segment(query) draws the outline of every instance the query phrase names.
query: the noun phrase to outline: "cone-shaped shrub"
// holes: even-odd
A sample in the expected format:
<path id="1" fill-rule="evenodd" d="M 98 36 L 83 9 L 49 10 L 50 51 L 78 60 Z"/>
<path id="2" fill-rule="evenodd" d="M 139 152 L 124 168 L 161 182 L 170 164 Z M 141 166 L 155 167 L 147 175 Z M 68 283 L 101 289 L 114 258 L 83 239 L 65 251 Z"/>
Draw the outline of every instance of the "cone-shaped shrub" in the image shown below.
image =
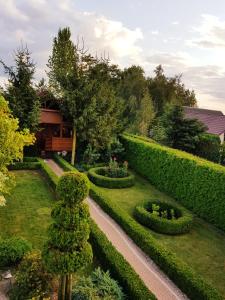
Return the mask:
<path id="1" fill-rule="evenodd" d="M 57 193 L 60 199 L 53 209 L 51 214 L 53 221 L 49 228 L 49 238 L 43 250 L 43 258 L 48 271 L 61 276 L 59 295 L 59 299 L 64 300 L 71 300 L 71 274 L 75 272 L 88 264 L 92 261 L 92 251 L 91 246 L 87 241 L 90 233 L 89 224 L 89 211 L 87 205 L 81 202 L 88 196 L 89 188 L 89 183 L 88 179 L 85 175 L 78 172 L 67 172 L 61 176 L 57 185 Z"/>

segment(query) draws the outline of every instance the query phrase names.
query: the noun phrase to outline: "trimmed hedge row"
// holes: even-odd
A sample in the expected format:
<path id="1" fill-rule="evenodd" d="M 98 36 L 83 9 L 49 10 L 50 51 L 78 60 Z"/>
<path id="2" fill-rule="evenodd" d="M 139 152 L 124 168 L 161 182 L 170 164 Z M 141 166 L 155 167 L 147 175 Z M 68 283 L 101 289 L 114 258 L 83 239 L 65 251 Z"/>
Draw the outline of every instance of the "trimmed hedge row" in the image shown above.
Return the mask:
<path id="1" fill-rule="evenodd" d="M 54 153 L 53 157 L 55 162 L 65 171 L 74 171 L 76 170 L 75 167 L 74 167 L 62 157 L 55 153 Z"/>
<path id="2" fill-rule="evenodd" d="M 197 300 L 222 300 L 223 298 L 216 289 L 209 284 L 204 279 L 185 263 L 174 255 L 173 253 L 167 250 L 157 242 L 157 241 L 150 233 L 146 233 L 146 230 L 116 204 L 109 199 L 101 195 L 100 189 L 92 184 L 91 186 L 90 195 L 104 210 L 106 212 L 115 220 L 141 249 L 154 260 L 154 261 L 183 292 L 187 294 L 190 299 Z"/>
<path id="3" fill-rule="evenodd" d="M 98 173 L 106 169 L 104 168 L 106 167 L 95 167 L 97 168 L 93 168 L 88 171 L 88 176 L 91 181 L 95 184 L 106 188 L 117 188 L 117 189 L 121 188 L 125 188 L 130 187 L 134 185 L 134 176 L 131 174 L 129 174 L 129 176 L 122 178 L 111 178 L 100 174 Z"/>
<path id="4" fill-rule="evenodd" d="M 32 170 L 39 169 L 41 168 L 41 164 L 38 162 L 29 162 L 23 161 L 25 162 L 16 162 L 13 164 L 9 166 L 8 167 L 9 170 Z"/>
<path id="5" fill-rule="evenodd" d="M 94 253 L 97 258 L 100 262 L 103 268 L 106 270 L 110 269 L 110 274 L 116 278 L 122 286 L 124 291 L 129 298 L 127 299 L 139 299 L 144 300 L 157 299 L 148 289 L 144 284 L 140 278 L 119 252 L 118 252 L 102 231 L 98 227 L 92 220 L 91 224 L 91 228 L 90 239 Z"/>
<path id="6" fill-rule="evenodd" d="M 209 222 L 225 231 L 225 168 L 221 166 L 184 152 L 134 138 L 124 134 L 121 139 L 126 152 L 126 157 L 131 167 L 140 174 L 146 178 L 159 189 L 171 195 L 185 206 Z"/>
<path id="7" fill-rule="evenodd" d="M 178 234 L 187 233 L 190 229 L 193 222 L 193 217 L 188 211 L 173 204 L 173 205 L 168 204 L 157 200 L 152 200 L 147 202 L 141 206 L 136 206 L 134 212 L 134 216 L 137 221 L 143 225 L 148 227 L 156 231 L 161 233 L 174 235 Z M 148 211 L 152 208 L 152 204 L 156 204 L 160 206 L 164 210 L 172 208 L 180 215 L 177 219 L 169 220 L 153 214 Z"/>
<path id="8" fill-rule="evenodd" d="M 53 189 L 55 189 L 58 182 L 58 177 L 51 168 L 47 165 L 43 159 L 39 158 L 38 157 L 38 161 L 41 165 L 41 170 L 44 175 L 48 180 L 49 183 Z"/>

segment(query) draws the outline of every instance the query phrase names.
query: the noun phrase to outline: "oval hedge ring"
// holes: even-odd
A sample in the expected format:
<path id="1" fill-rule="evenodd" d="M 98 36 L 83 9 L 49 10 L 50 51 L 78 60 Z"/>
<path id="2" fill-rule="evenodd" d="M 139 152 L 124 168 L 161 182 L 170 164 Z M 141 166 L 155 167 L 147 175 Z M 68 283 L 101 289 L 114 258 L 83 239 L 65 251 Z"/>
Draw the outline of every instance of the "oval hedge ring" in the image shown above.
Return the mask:
<path id="1" fill-rule="evenodd" d="M 134 175 L 130 174 L 128 176 L 120 178 L 113 178 L 103 175 L 104 174 L 105 174 L 106 167 L 95 167 L 97 168 L 93 168 L 88 171 L 88 176 L 91 181 L 95 184 L 106 188 L 113 188 L 117 189 L 130 187 L 134 185 Z"/>
<path id="2" fill-rule="evenodd" d="M 161 233 L 174 235 L 178 234 L 187 233 L 190 229 L 193 222 L 193 217 L 187 210 L 174 205 L 162 202 L 158 200 L 153 200 L 148 202 L 141 206 L 136 206 L 134 213 L 134 216 L 138 222 L 147 227 L 157 232 Z"/>

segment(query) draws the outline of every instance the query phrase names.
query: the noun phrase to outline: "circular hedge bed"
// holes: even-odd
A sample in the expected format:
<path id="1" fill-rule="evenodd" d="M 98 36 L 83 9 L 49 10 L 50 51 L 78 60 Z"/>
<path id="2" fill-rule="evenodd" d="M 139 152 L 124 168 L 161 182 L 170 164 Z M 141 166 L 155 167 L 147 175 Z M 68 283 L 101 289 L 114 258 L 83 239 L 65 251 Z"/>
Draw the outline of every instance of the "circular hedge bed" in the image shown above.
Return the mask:
<path id="1" fill-rule="evenodd" d="M 117 188 L 117 189 L 121 188 L 125 188 L 130 187 L 134 185 L 134 175 L 133 175 L 129 173 L 128 176 L 119 178 L 114 178 L 106 176 L 106 168 L 108 167 L 95 167 L 97 168 L 93 168 L 88 171 L 88 176 L 91 181 L 95 184 L 106 188 Z"/>
<path id="2" fill-rule="evenodd" d="M 193 216 L 186 210 L 175 205 L 170 204 L 162 202 L 158 200 L 153 200 L 148 202 L 141 206 L 136 206 L 134 213 L 134 216 L 137 221 L 143 225 L 148 227 L 160 233 L 175 235 L 177 234 L 186 233 L 190 230 L 193 220 Z"/>

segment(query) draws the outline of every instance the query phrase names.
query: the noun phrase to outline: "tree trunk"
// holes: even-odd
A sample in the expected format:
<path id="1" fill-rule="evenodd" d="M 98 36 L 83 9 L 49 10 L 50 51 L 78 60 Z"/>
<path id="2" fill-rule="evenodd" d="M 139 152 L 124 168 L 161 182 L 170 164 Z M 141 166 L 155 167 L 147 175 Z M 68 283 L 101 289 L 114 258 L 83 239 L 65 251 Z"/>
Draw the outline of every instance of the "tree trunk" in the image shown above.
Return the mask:
<path id="1" fill-rule="evenodd" d="M 72 274 L 68 274 L 67 276 L 66 274 L 66 289 L 65 296 L 65 300 L 71 300 L 72 298 Z"/>
<path id="2" fill-rule="evenodd" d="M 73 165 L 75 164 L 75 160 L 76 148 L 76 129 L 74 125 L 73 130 L 73 135 L 72 148 L 71 163 Z"/>
<path id="3" fill-rule="evenodd" d="M 65 300 L 65 295 L 66 281 L 66 277 L 65 275 L 61 275 L 60 278 L 60 285 L 58 293 L 58 300 Z"/>

